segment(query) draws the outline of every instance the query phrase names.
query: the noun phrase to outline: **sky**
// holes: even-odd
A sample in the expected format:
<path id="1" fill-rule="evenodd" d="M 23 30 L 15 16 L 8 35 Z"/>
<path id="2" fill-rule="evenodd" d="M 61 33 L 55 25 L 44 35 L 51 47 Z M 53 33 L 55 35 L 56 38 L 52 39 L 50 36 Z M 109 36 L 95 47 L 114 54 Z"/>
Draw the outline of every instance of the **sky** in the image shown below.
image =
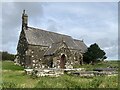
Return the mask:
<path id="1" fill-rule="evenodd" d="M 63 34 L 69 35 L 76 39 L 79 39 L 84 41 L 88 47 L 92 44 L 97 43 L 100 47 L 102 49 L 106 52 L 107 59 L 116 60 L 118 59 L 118 3 L 116 2 L 45 2 L 6 2 L 2 3 L 2 17 L 0 17 L 0 21 L 2 21 L 2 24 L 0 23 L 2 26 L 2 31 L 1 29 L 2 34 L 0 40 L 2 40 L 2 44 L 0 46 L 0 50 L 3 51 L 7 51 L 10 53 L 17 54 L 17 49 L 16 51 L 17 46 L 22 24 L 21 18 L 23 10 L 25 9 L 27 14 L 28 14 L 28 26 L 34 27 L 47 30 L 47 31 L 51 31 Z"/>

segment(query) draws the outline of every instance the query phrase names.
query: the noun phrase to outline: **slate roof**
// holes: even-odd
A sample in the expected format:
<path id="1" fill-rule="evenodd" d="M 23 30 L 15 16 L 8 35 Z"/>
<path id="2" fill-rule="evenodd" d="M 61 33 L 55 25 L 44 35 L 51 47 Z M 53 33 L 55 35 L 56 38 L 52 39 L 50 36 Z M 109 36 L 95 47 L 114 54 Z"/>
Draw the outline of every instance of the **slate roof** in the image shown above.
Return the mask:
<path id="1" fill-rule="evenodd" d="M 60 45 L 55 43 L 59 42 L 63 40 L 64 42 L 65 40 L 65 42 L 68 47 L 68 48 L 72 49 L 81 50 L 84 52 L 87 48 L 87 47 L 84 43 L 84 42 L 79 41 L 81 40 L 76 40 L 71 37 L 71 36 L 60 34 L 57 33 L 44 30 L 31 27 L 28 27 L 27 30 L 24 30 L 25 34 L 28 44 L 37 45 L 48 46 L 52 48 L 54 48 L 53 51 L 52 51 L 52 49 L 51 50 L 50 52 L 53 52 L 54 52 L 54 50 Z"/>
<path id="2" fill-rule="evenodd" d="M 74 41 L 82 51 L 84 54 L 86 52 L 87 48 L 86 44 L 82 41 L 80 40 L 74 39 Z"/>
<path id="3" fill-rule="evenodd" d="M 56 51 L 63 43 L 61 42 L 57 42 L 59 43 L 53 43 L 49 48 L 44 54 L 45 55 L 53 55 Z"/>

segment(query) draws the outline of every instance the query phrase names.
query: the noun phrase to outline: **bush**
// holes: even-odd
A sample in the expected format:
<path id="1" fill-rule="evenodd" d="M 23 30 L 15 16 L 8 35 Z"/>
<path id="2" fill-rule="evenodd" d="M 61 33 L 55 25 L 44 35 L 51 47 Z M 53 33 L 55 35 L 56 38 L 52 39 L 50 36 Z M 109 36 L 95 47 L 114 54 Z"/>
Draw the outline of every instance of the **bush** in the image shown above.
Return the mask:
<path id="1" fill-rule="evenodd" d="M 105 54 L 104 50 L 102 50 L 96 43 L 91 45 L 90 46 L 87 50 L 88 51 L 84 53 L 83 57 L 83 61 L 87 63 L 92 63 L 92 64 L 102 61 L 108 57 L 105 56 L 106 52 Z"/>
<path id="2" fill-rule="evenodd" d="M 0 53 L 2 56 L 2 61 L 7 60 L 9 60 L 14 61 L 15 57 L 15 55 L 13 54 L 8 53 L 7 51 L 2 51 L 4 52 L 0 52 Z"/>

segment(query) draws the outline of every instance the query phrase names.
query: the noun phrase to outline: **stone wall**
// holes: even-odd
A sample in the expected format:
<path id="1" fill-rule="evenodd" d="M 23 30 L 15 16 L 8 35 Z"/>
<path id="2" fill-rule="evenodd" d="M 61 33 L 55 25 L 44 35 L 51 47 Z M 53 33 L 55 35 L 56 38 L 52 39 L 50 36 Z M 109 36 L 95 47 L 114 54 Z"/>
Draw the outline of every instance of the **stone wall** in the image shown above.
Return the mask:
<path id="1" fill-rule="evenodd" d="M 18 59 L 20 64 L 27 68 L 60 68 L 61 64 L 61 61 L 60 63 L 62 55 L 66 56 L 65 57 L 65 62 L 64 60 L 65 64 L 65 68 L 72 68 L 73 66 L 81 63 L 81 65 L 83 61 L 83 57 L 80 51 L 79 50 L 75 50 L 68 48 L 66 44 L 63 43 L 61 46 L 56 49 L 53 55 L 44 56 L 44 54 L 48 49 L 48 47 L 47 46 L 33 45 L 28 44 L 26 38 L 25 39 L 25 34 L 23 30 L 22 29 L 20 36 L 19 43 L 18 41 L 17 54 L 17 59 Z"/>
<path id="2" fill-rule="evenodd" d="M 44 54 L 45 52 L 48 48 L 49 47 L 41 46 L 30 45 L 29 44 L 28 49 L 26 52 L 26 56 L 29 56 L 29 59 L 26 59 L 26 62 L 30 62 L 29 61 L 31 62 L 30 67 L 33 68 L 42 68 L 43 66 L 41 65 L 45 63 L 43 62 L 44 58 Z M 26 64 L 29 65 L 29 63 Z"/>
<path id="3" fill-rule="evenodd" d="M 64 55 L 65 55 L 65 68 L 73 68 L 73 66 L 78 64 L 78 65 L 83 63 L 83 56 L 79 51 L 75 50 L 68 50 L 70 49 L 63 47 L 65 48 L 61 48 L 57 49 L 55 53 L 54 54 L 54 55 L 49 56 L 45 56 L 45 59 L 44 57 L 45 61 L 44 59 L 45 63 L 48 64 L 45 66 L 49 66 L 46 68 L 60 68 L 60 64 L 61 56 Z"/>
<path id="4" fill-rule="evenodd" d="M 20 35 L 18 44 L 17 49 L 17 53 L 16 57 L 18 61 L 21 65 L 25 66 L 26 62 L 24 61 L 26 61 L 26 57 L 25 52 L 28 48 L 27 47 L 28 45 L 26 40 L 24 31 L 22 30 Z"/>

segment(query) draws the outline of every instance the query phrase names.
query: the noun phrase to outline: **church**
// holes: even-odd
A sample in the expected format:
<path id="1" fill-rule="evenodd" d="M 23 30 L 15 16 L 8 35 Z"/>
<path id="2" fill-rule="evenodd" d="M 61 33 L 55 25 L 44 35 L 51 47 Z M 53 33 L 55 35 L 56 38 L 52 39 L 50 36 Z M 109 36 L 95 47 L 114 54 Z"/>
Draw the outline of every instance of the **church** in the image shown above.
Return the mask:
<path id="1" fill-rule="evenodd" d="M 68 68 L 73 68 L 74 64 L 75 65 L 83 64 L 83 54 L 87 51 L 87 47 L 83 40 L 81 40 L 73 39 L 71 36 L 57 33 L 36 28 L 28 26 L 28 16 L 25 12 L 25 10 L 23 10 L 22 19 L 22 29 L 19 38 L 17 48 L 17 52 L 16 59 L 18 63 L 26 68 L 59 68 L 63 69 Z"/>

